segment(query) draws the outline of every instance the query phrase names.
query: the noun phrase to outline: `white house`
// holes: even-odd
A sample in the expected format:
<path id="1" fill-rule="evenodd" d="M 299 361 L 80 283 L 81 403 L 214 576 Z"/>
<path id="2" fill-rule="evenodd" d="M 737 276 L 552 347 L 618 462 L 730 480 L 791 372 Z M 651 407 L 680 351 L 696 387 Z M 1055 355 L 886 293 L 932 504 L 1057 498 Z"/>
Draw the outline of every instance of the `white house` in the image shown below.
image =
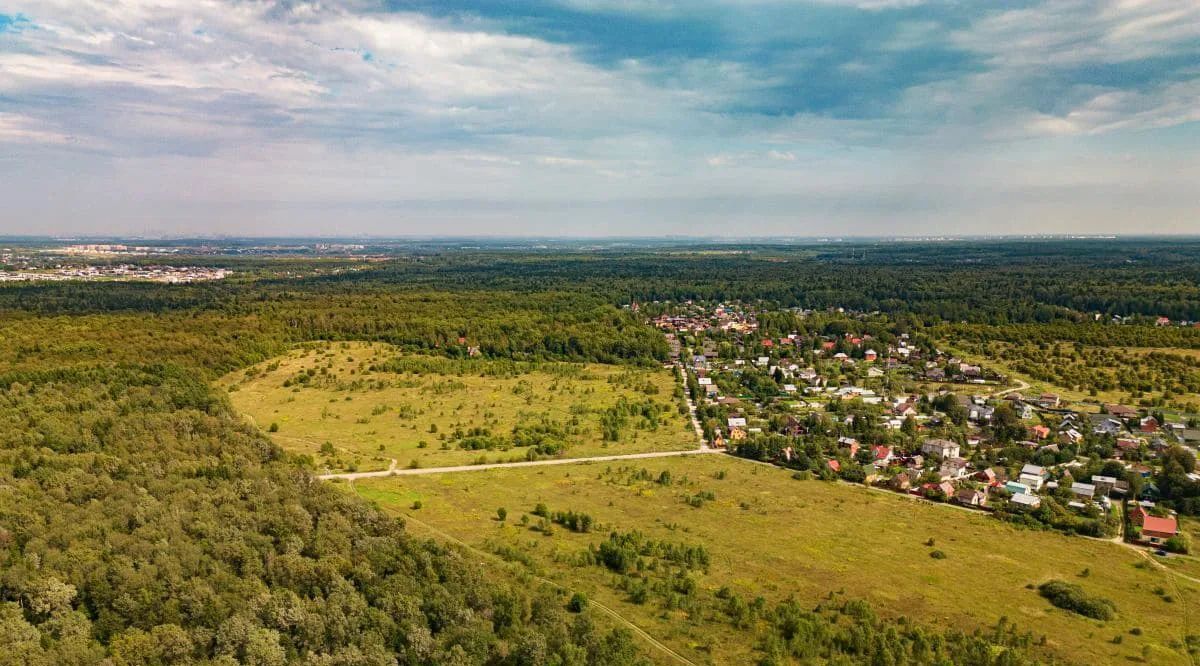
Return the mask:
<path id="1" fill-rule="evenodd" d="M 1035 509 L 1040 507 L 1040 498 L 1034 495 L 1024 494 L 1014 494 L 1010 499 L 1010 503 L 1020 508 Z"/>
<path id="2" fill-rule="evenodd" d="M 960 445 L 950 440 L 940 439 L 930 439 L 925 441 L 921 448 L 922 453 L 933 456 L 939 459 L 947 459 L 960 457 Z"/>

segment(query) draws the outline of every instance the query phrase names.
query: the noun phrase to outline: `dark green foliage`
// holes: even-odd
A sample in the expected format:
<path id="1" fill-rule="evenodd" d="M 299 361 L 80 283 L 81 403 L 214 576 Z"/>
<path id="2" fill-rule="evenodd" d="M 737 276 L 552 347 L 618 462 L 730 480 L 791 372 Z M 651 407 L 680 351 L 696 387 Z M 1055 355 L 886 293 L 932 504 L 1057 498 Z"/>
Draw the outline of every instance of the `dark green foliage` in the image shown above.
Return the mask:
<path id="1" fill-rule="evenodd" d="M 990 630 L 969 634 L 953 631 L 936 633 L 903 620 L 891 621 L 879 618 L 864 601 L 853 600 L 834 607 L 819 607 L 809 611 L 790 598 L 767 613 L 769 627 L 759 646 L 767 654 L 760 664 L 782 664 L 794 659 L 802 663 L 925 664 L 971 664 L 977 666 L 1011 666 L 1037 663 L 1025 652 L 1033 642 L 1029 633 L 1020 633 L 1003 618 Z M 830 655 L 842 658 L 829 660 Z"/>
<path id="2" fill-rule="evenodd" d="M 682 567 L 686 570 L 707 570 L 711 558 L 704 546 L 653 540 L 636 531 L 622 533 L 614 532 L 591 551 L 594 561 L 617 573 L 624 573 L 638 567 L 640 561 L 659 560 Z"/>
<path id="3" fill-rule="evenodd" d="M 0 487 L 0 622 L 12 660 L 33 665 L 97 663 L 109 654 L 120 663 L 169 663 L 230 657 L 243 663 L 538 663 L 565 660 L 617 664 L 637 662 L 631 637 L 623 633 L 604 634 L 587 622 L 573 624 L 552 597 L 527 588 L 490 583 L 456 551 L 409 537 L 401 525 L 330 484 L 314 482 L 270 443 L 229 412 L 223 400 L 190 374 L 167 365 L 102 367 L 10 372 L 0 382 Z"/>
<path id="4" fill-rule="evenodd" d="M 1039 593 L 1056 607 L 1071 611 L 1097 620 L 1110 620 L 1115 614 L 1116 608 L 1112 602 L 1104 598 L 1088 594 L 1078 585 L 1058 580 L 1052 580 L 1038 586 Z"/>
<path id="5" fill-rule="evenodd" d="M 555 512 L 551 515 L 552 522 L 563 526 L 574 532 L 586 533 L 591 531 L 594 521 L 590 515 L 571 511 Z"/>
<path id="6" fill-rule="evenodd" d="M 1037 345 L 1068 341 L 1085 345 L 1200 348 L 1200 330 L 1091 321 L 1090 312 L 1200 320 L 1200 246 L 1191 241 L 1036 243 L 1007 241 L 964 244 L 859 243 L 808 248 L 758 247 L 755 255 L 627 252 L 592 255 L 431 252 L 297 280 L 280 272 L 350 267 L 335 260 L 212 258 L 212 262 L 265 277 L 176 286 L 112 283 L 0 284 L 0 631 L 8 660 L 28 664 L 235 662 L 255 664 L 637 664 L 637 649 L 628 633 L 600 631 L 586 612 L 569 616 L 560 598 L 487 580 L 455 550 L 411 538 L 399 523 L 303 471 L 312 462 L 290 459 L 231 413 L 210 380 L 310 341 L 376 340 L 431 354 L 381 362 L 395 372 L 506 377 L 547 360 L 657 364 L 668 357 L 665 339 L 622 305 L 636 299 L 651 311 L 655 300 L 741 300 L 770 306 L 888 312 L 888 327 L 869 331 L 883 343 L 902 329 L 927 338 Z M 588 551 L 587 559 L 621 575 L 632 602 L 698 614 L 711 611 L 759 637 L 765 662 L 1026 664 L 1029 640 L 1004 623 L 973 635 L 933 632 L 907 622 L 879 619 L 861 602 L 808 610 L 790 601 L 773 608 L 728 593 L 706 612 L 698 579 L 709 563 L 704 546 L 662 542 L 630 532 L 613 534 Z M 827 477 L 833 441 L 761 437 L 740 444 L 737 455 L 774 462 L 788 445 L 796 448 L 788 466 Z M 525 447 L 534 455 L 553 455 L 570 433 L 559 424 L 541 422 L 506 433 L 463 433 L 453 439 L 463 448 Z M 616 442 L 625 428 L 657 428 L 663 406 L 647 399 L 623 400 L 601 414 L 603 436 Z M 1156 481 L 1166 504 L 1183 513 L 1200 513 L 1200 490 L 1186 478 L 1185 462 L 1169 453 Z M 1195 365 L 1162 355 L 1148 360 L 1156 376 L 1186 389 L 1195 381 Z M 731 390 L 763 400 L 778 394 L 778 379 L 752 369 Z M 852 403 L 833 410 L 855 416 L 852 435 L 875 442 L 881 427 Z M 591 517 L 539 507 L 534 514 L 584 532 L 595 528 Z M 785 335 L 796 321 L 791 312 L 763 316 L 763 335 Z M 1065 521 L 1049 500 L 1047 523 L 1098 534 L 1101 524 Z M 287 379 L 295 387 L 327 381 L 317 372 Z M 819 333 L 840 338 L 847 324 L 829 319 Z M 1091 377 L 1085 367 L 1065 367 L 1059 376 Z M 1112 608 L 1084 595 L 1082 608 Z M 1016 439 L 1015 423 L 1005 421 L 1002 436 Z M 1054 598 L 1079 600 L 1069 588 Z"/>

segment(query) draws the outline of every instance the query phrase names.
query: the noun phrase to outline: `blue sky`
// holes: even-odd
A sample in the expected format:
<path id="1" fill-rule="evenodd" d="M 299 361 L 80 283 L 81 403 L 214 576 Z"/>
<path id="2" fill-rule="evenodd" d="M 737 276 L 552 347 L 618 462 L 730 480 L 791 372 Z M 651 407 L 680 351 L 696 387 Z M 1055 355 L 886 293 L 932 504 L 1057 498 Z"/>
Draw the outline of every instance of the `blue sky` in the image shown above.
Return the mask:
<path id="1" fill-rule="evenodd" d="M 909 0 L 321 0 L 8 0 L 0 15 L 0 233 L 292 234 L 701 235 L 935 235 L 997 233 L 1200 233 L 1200 4 L 1173 0 L 1064 0 L 991 3 Z"/>

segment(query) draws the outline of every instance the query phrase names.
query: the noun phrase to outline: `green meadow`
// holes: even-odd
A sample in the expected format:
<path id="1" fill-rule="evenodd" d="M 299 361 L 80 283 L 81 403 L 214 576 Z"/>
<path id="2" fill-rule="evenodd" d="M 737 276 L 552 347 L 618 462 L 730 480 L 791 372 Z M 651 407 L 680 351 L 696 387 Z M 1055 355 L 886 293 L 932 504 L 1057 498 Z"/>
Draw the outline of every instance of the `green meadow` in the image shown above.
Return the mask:
<path id="1" fill-rule="evenodd" d="M 1033 634 L 1034 651 L 1070 664 L 1129 663 L 1190 664 L 1186 644 L 1200 642 L 1200 585 L 1154 565 L 1131 549 L 1115 543 L 1013 527 L 978 513 L 855 486 L 794 479 L 789 472 L 720 455 L 615 463 L 599 463 L 362 480 L 348 487 L 393 513 L 407 518 L 411 530 L 439 539 L 454 538 L 608 605 L 696 663 L 751 663 L 766 621 L 752 612 L 757 597 L 766 606 L 793 597 L 807 606 L 852 599 L 869 600 L 879 612 L 941 629 L 953 627 L 969 632 L 1005 621 Z M 625 574 L 597 565 L 593 555 L 610 534 L 633 533 L 680 551 L 702 547 L 708 564 L 671 566 L 649 557 Z M 1116 606 L 1115 618 L 1102 622 L 1055 608 L 1039 595 L 1036 586 L 1053 578 L 1073 583 Z M 571 530 L 569 520 L 587 515 L 588 531 Z M 535 515 L 540 503 L 554 520 Z"/>
<path id="2" fill-rule="evenodd" d="M 696 440 L 679 408 L 675 378 L 668 368 L 551 362 L 525 363 L 404 354 L 385 344 L 323 343 L 302 346 L 279 358 L 227 375 L 219 383 L 228 393 L 233 405 L 287 450 L 312 456 L 319 467 L 337 471 L 385 470 L 394 459 L 400 467 L 430 467 L 551 457 L 580 457 L 695 448 Z"/>

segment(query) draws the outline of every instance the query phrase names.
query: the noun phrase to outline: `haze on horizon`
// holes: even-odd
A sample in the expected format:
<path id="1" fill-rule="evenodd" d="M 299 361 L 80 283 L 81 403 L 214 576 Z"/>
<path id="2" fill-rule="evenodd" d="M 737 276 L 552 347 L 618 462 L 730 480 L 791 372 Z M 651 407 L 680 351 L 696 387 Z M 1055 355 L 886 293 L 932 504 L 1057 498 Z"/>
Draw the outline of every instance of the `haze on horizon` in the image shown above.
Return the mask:
<path id="1" fill-rule="evenodd" d="M 481 0 L 12 0 L 0 9 L 0 234 L 352 235 L 767 236 L 1071 233 L 1180 234 L 1200 232 L 1200 5 L 1172 0 L 1055 0 L 992 4 L 909 0 L 532 0 L 515 4 Z"/>

